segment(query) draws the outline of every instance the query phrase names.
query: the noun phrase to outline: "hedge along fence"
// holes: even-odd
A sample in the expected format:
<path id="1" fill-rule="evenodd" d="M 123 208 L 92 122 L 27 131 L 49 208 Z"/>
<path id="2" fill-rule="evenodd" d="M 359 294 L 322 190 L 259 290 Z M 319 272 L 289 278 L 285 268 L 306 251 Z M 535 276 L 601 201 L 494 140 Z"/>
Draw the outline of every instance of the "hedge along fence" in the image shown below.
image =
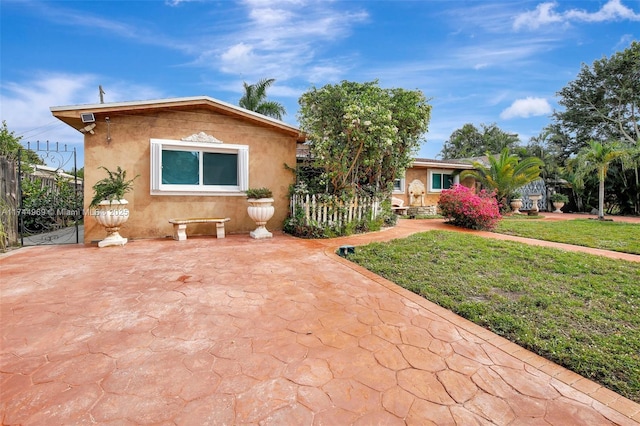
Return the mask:
<path id="1" fill-rule="evenodd" d="M 385 220 L 382 211 L 382 202 L 375 197 L 361 196 L 355 196 L 349 199 L 327 194 L 292 194 L 290 202 L 290 216 L 285 223 L 285 231 L 297 236 L 316 238 L 332 237 L 354 233 L 380 229 Z"/>

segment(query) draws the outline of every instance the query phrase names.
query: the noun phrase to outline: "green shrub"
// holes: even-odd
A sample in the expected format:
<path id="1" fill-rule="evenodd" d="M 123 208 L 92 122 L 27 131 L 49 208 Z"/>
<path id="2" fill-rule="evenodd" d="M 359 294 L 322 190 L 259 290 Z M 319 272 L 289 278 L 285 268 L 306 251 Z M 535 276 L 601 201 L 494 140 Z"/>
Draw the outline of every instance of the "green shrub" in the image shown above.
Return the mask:
<path id="1" fill-rule="evenodd" d="M 306 221 L 303 207 L 299 205 L 296 208 L 295 213 L 287 218 L 284 223 L 283 230 L 287 233 L 302 238 L 332 238 L 360 233 L 378 231 L 384 226 L 391 226 L 395 224 L 396 216 L 391 210 L 391 204 L 389 199 L 387 202 L 381 202 L 381 209 L 376 218 L 371 219 L 371 211 L 364 212 L 362 220 L 354 219 L 349 222 L 343 222 L 339 224 L 335 222 L 320 223 L 310 219 Z M 337 200 L 329 194 L 316 194 L 316 199 L 331 204 Z M 343 213 L 344 207 L 332 207 Z M 330 210 L 329 214 L 333 214 Z"/>
<path id="2" fill-rule="evenodd" d="M 271 190 L 269 188 L 263 187 L 261 188 L 251 188 L 246 191 L 245 192 L 247 196 L 247 198 L 251 199 L 272 198 L 273 195 Z"/>
<path id="3" fill-rule="evenodd" d="M 553 193 L 550 198 L 552 202 L 557 202 L 568 203 L 569 199 L 568 196 L 565 195 L 560 193 Z"/>

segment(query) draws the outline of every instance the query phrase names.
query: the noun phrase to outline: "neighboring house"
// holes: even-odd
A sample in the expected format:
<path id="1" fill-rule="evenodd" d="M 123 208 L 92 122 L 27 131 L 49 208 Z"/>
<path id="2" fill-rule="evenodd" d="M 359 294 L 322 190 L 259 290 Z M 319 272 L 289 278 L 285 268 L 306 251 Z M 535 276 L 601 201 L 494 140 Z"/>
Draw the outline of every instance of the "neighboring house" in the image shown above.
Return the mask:
<path id="1" fill-rule="evenodd" d="M 79 191 L 83 191 L 83 180 L 54 167 L 33 164 L 30 167 L 34 170 L 26 175 L 26 177 L 31 180 L 39 179 L 42 183 L 43 187 L 55 188 L 58 180 L 61 180 L 67 182 L 73 186 L 75 185 Z"/>
<path id="2" fill-rule="evenodd" d="M 93 195 L 92 186 L 107 174 L 100 165 L 114 171 L 119 167 L 126 170 L 128 179 L 138 175 L 133 191 L 126 195 L 131 213 L 129 219 L 120 231 L 123 236 L 131 238 L 154 238 L 172 235 L 172 225 L 167 221 L 171 218 L 207 217 L 230 217 L 225 230 L 230 233 L 247 233 L 257 227 L 247 214 L 247 203 L 244 191 L 250 187 L 268 187 L 273 191 L 275 214 L 268 224 L 269 229 L 280 230 L 289 210 L 288 189 L 295 177 L 284 165 L 294 166 L 296 162 L 296 145 L 304 140 L 297 127 L 206 96 L 112 103 L 50 107 L 54 116 L 84 134 L 84 182 L 86 186 L 83 203 L 86 209 Z M 104 238 L 105 232 L 90 215 L 85 215 L 84 243 Z M 189 227 L 189 234 L 213 234 L 210 224 Z"/>
<path id="3" fill-rule="evenodd" d="M 404 178 L 396 179 L 394 184 L 393 197 L 404 201 L 404 206 L 418 206 L 433 207 L 437 206 L 441 191 L 447 189 L 458 183 L 471 188 L 475 188 L 475 180 L 472 178 L 468 178 L 461 182 L 458 174 L 464 170 L 474 169 L 470 163 L 463 160 L 441 160 L 416 158 L 408 169 L 406 170 Z"/>
<path id="4" fill-rule="evenodd" d="M 471 188 L 475 188 L 475 179 L 467 178 L 461 182 L 459 175 L 463 170 L 474 169 L 470 159 L 452 160 L 440 160 L 416 158 L 406 171 L 404 177 L 394 181 L 393 198 L 401 201 L 404 207 L 429 207 L 434 214 L 442 190 L 447 189 L 458 183 Z M 310 150 L 309 145 L 303 144 L 298 146 L 297 152 L 298 164 L 310 157 Z"/>

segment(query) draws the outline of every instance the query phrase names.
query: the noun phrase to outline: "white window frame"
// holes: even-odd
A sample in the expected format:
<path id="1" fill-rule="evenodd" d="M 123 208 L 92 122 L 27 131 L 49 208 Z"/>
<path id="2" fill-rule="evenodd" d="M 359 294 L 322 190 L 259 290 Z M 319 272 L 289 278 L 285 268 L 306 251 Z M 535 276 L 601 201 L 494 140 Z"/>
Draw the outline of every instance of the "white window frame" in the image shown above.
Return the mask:
<path id="1" fill-rule="evenodd" d="M 192 142 L 164 139 L 150 139 L 151 159 L 150 163 L 151 195 L 197 195 L 208 196 L 212 195 L 223 196 L 246 196 L 245 192 L 249 186 L 249 147 L 245 145 L 228 144 L 204 142 Z M 162 184 L 162 153 L 164 149 L 170 150 L 193 151 L 199 151 L 200 169 L 202 169 L 203 153 L 214 153 L 237 154 L 238 164 L 238 185 L 188 185 Z M 203 175 L 201 170 L 201 180 Z"/>
<path id="2" fill-rule="evenodd" d="M 395 179 L 394 181 L 394 185 L 393 194 L 404 194 L 406 191 L 406 181 L 404 175 L 403 177 Z M 395 187 L 395 181 L 400 181 L 400 184 L 401 190 L 396 190 Z"/>
<path id="3" fill-rule="evenodd" d="M 444 189 L 437 189 L 433 187 L 433 174 L 448 175 L 452 175 L 453 180 L 453 184 L 459 183 L 459 175 L 454 175 L 454 170 L 448 169 L 430 169 L 428 175 L 428 192 L 435 193 L 439 193 Z"/>

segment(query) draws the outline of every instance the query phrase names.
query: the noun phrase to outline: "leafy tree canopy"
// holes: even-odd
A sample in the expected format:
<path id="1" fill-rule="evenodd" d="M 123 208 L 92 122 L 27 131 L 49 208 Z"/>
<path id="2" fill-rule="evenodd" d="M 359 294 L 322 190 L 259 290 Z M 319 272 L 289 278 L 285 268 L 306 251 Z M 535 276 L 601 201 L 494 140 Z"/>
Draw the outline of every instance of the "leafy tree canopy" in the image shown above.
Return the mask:
<path id="1" fill-rule="evenodd" d="M 501 152 L 505 148 L 514 149 L 520 142 L 518 135 L 508 133 L 502 130 L 495 124 L 487 125 L 481 123 L 481 130 L 477 129 L 473 124 L 467 123 L 460 129 L 455 130 L 444 144 L 443 148 L 440 154 L 444 159 L 455 159 L 477 157 L 481 156 L 488 152 L 492 154 L 496 154 Z"/>
<path id="2" fill-rule="evenodd" d="M 555 133 L 553 124 L 543 129 L 539 135 L 531 137 L 528 143 L 523 147 L 515 150 L 521 158 L 530 157 L 536 157 L 542 160 L 544 164 L 541 173 L 542 179 L 553 179 L 554 181 L 561 177 L 564 172 L 562 165 L 566 157 L 560 147 L 560 142 L 561 136 Z"/>
<path id="3" fill-rule="evenodd" d="M 0 155 L 17 160 L 19 151 L 21 154 L 21 161 L 26 164 L 45 164 L 35 151 L 23 147 L 20 143 L 21 137 L 15 135 L 15 131 L 9 131 L 6 121 L 3 120 L 0 129 Z"/>
<path id="4" fill-rule="evenodd" d="M 640 159 L 637 153 L 640 147 L 640 42 L 634 41 L 624 50 L 595 61 L 591 66 L 583 64 L 575 79 L 556 94 L 560 97 L 558 102 L 565 110 L 553 113 L 554 123 L 547 128 L 552 132 L 548 142 L 549 151 L 557 153 L 558 161 L 565 170 L 573 173 L 575 184 L 573 188 L 579 208 L 583 197 L 587 200 L 586 207 L 591 208 L 590 200 L 596 193 L 601 214 L 601 180 L 587 176 L 582 180 L 579 173 L 580 165 L 575 162 L 576 155 L 581 154 L 580 159 L 585 160 L 584 153 L 592 148 L 592 140 L 604 145 L 611 141 L 619 141 L 627 152 L 626 162 L 616 161 L 611 162 L 607 179 L 606 211 L 624 214 L 640 214 Z M 568 175 L 564 178 L 572 181 Z"/>
<path id="5" fill-rule="evenodd" d="M 266 90 L 277 80 L 273 79 L 261 79 L 256 83 L 250 85 L 243 81 L 243 85 L 245 92 L 239 101 L 239 106 L 246 109 L 280 120 L 286 115 L 286 111 L 283 105 L 277 102 L 266 100 Z"/>
<path id="6" fill-rule="evenodd" d="M 344 81 L 340 84 L 326 85 L 319 89 L 314 87 L 300 97 L 299 121 L 301 128 L 307 135 L 315 166 L 324 169 L 324 178 L 329 192 L 336 194 L 352 192 L 358 188 L 368 189 L 371 193 L 390 192 L 394 181 L 410 164 L 418 150 L 423 134 L 427 131 L 431 111 L 431 107 L 422 92 L 418 90 L 411 91 L 399 88 L 387 89 L 380 88 L 377 81 L 362 83 Z"/>
<path id="7" fill-rule="evenodd" d="M 561 127 L 562 132 L 573 136 L 568 141 L 568 151 L 575 154 L 591 140 L 616 140 L 625 141 L 629 144 L 640 144 L 640 42 L 634 41 L 630 47 L 607 58 L 596 60 L 591 67 L 583 64 L 576 78 L 556 94 L 561 98 L 558 102 L 565 110 L 554 113 L 554 118 Z"/>

